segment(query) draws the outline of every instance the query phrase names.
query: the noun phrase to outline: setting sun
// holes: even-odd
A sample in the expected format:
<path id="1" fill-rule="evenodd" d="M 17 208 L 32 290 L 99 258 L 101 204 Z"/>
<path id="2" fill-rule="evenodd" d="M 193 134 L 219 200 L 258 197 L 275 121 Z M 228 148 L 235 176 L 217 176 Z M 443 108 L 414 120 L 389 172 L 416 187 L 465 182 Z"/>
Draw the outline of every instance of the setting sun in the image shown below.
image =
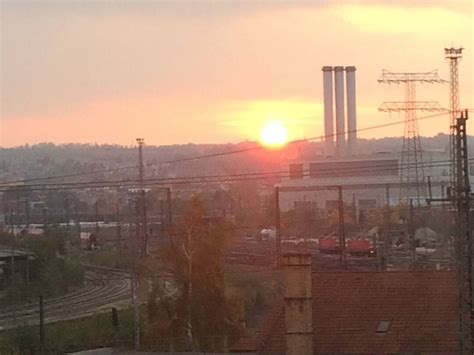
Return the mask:
<path id="1" fill-rule="evenodd" d="M 271 120 L 266 122 L 264 127 L 260 131 L 260 139 L 263 144 L 269 146 L 280 146 L 285 144 L 288 140 L 288 132 L 286 128 L 281 121 Z"/>

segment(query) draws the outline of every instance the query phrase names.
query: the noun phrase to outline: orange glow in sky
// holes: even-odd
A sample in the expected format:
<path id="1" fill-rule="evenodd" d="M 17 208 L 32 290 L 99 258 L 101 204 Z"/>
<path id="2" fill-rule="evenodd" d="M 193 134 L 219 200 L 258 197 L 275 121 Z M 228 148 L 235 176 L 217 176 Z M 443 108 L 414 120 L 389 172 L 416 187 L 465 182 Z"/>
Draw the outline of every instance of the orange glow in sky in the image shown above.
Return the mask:
<path id="1" fill-rule="evenodd" d="M 474 108 L 473 0 L 398 0 L 356 1 L 342 0 L 282 2 L 223 1 L 178 1 L 5 1 L 1 2 L 2 46 L 0 53 L 0 148 L 45 142 L 62 143 L 88 143 L 134 145 L 136 137 L 144 137 L 149 145 L 258 141 L 267 146 L 276 145 L 275 141 L 289 141 L 320 136 L 324 133 L 322 67 L 340 65 L 357 67 L 357 127 L 362 128 L 403 120 L 403 114 L 391 116 L 377 111 L 382 102 L 403 100 L 403 87 L 381 86 L 377 81 L 383 69 L 395 72 L 426 72 L 437 68 L 442 79 L 449 79 L 449 66 L 444 57 L 444 47 L 464 47 L 463 60 L 459 63 L 461 108 Z M 421 85 L 416 98 L 421 101 L 438 101 L 442 107 L 449 107 L 449 87 L 445 85 Z M 449 132 L 449 118 L 446 116 L 420 121 L 420 134 L 427 137 Z M 404 135 L 403 124 L 384 128 L 361 131 L 359 137 L 368 139 Z M 474 132 L 474 120 L 468 120 L 468 132 Z M 266 127 L 267 121 L 279 122 Z"/>
<path id="2" fill-rule="evenodd" d="M 288 139 L 288 131 L 281 121 L 275 120 L 268 120 L 265 125 L 260 131 L 260 139 L 263 144 L 270 147 L 279 147 L 287 143 Z"/>

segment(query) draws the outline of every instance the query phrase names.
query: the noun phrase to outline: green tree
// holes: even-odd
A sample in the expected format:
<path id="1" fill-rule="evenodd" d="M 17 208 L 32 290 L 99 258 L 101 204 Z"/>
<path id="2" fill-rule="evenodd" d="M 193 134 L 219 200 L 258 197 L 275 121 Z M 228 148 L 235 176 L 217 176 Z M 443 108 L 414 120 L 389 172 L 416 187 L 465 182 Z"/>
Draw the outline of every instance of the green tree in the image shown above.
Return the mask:
<path id="1" fill-rule="evenodd" d="M 64 248 L 64 236 L 62 230 L 51 228 L 43 236 L 27 236 L 21 241 L 21 246 L 33 252 L 36 257 L 34 264 L 34 280 L 25 291 L 27 295 L 30 294 L 36 295 L 42 293 L 45 297 L 52 296 L 57 296 L 67 292 L 71 287 L 80 285 L 83 281 L 84 269 L 77 260 L 69 259 L 61 254 Z"/>

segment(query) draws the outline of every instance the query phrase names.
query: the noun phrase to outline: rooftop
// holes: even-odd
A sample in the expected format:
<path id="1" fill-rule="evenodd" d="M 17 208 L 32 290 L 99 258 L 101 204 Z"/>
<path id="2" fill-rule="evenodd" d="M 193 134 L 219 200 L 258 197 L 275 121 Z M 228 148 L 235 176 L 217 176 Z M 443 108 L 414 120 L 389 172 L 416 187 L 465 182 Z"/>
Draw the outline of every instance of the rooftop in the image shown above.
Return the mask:
<path id="1" fill-rule="evenodd" d="M 316 353 L 401 353 L 410 352 L 433 353 L 458 353 L 458 319 L 456 273 L 451 271 L 428 271 L 358 272 L 313 272 L 313 314 L 314 348 Z M 254 351 L 277 354 L 285 352 L 284 300 L 280 299 L 273 307 L 262 323 L 261 327 L 255 337 L 242 339 L 234 347 L 234 351 Z"/>

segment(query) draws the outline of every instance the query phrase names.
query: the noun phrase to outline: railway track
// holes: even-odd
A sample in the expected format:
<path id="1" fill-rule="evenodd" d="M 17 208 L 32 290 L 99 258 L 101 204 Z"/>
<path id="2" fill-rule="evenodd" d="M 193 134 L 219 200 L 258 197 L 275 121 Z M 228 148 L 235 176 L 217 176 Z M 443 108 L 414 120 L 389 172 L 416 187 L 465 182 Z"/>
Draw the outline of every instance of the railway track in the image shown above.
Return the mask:
<path id="1" fill-rule="evenodd" d="M 86 273 L 85 287 L 60 297 L 44 300 L 44 319 L 45 323 L 50 323 L 58 321 L 83 317 L 113 306 L 121 306 L 129 303 L 131 298 L 130 291 L 130 275 L 128 272 L 112 269 L 89 267 Z M 13 307 L 9 307 L 0 309 L 0 330 L 12 328 L 21 325 L 33 325 L 39 323 L 39 304 L 24 304 Z"/>
<path id="2" fill-rule="evenodd" d="M 240 241 L 229 245 L 224 257 L 225 262 L 232 264 L 253 265 L 258 267 L 269 266 L 274 266 L 276 262 L 276 249 L 274 241 Z M 282 254 L 289 252 L 306 252 L 311 254 L 313 261 L 313 267 L 318 270 L 341 270 L 339 258 L 339 254 L 328 254 L 320 253 L 317 246 L 310 243 L 294 243 L 284 242 L 282 245 Z M 356 270 L 377 270 L 377 259 L 372 257 L 363 257 L 347 255 L 346 258 L 349 269 Z"/>

